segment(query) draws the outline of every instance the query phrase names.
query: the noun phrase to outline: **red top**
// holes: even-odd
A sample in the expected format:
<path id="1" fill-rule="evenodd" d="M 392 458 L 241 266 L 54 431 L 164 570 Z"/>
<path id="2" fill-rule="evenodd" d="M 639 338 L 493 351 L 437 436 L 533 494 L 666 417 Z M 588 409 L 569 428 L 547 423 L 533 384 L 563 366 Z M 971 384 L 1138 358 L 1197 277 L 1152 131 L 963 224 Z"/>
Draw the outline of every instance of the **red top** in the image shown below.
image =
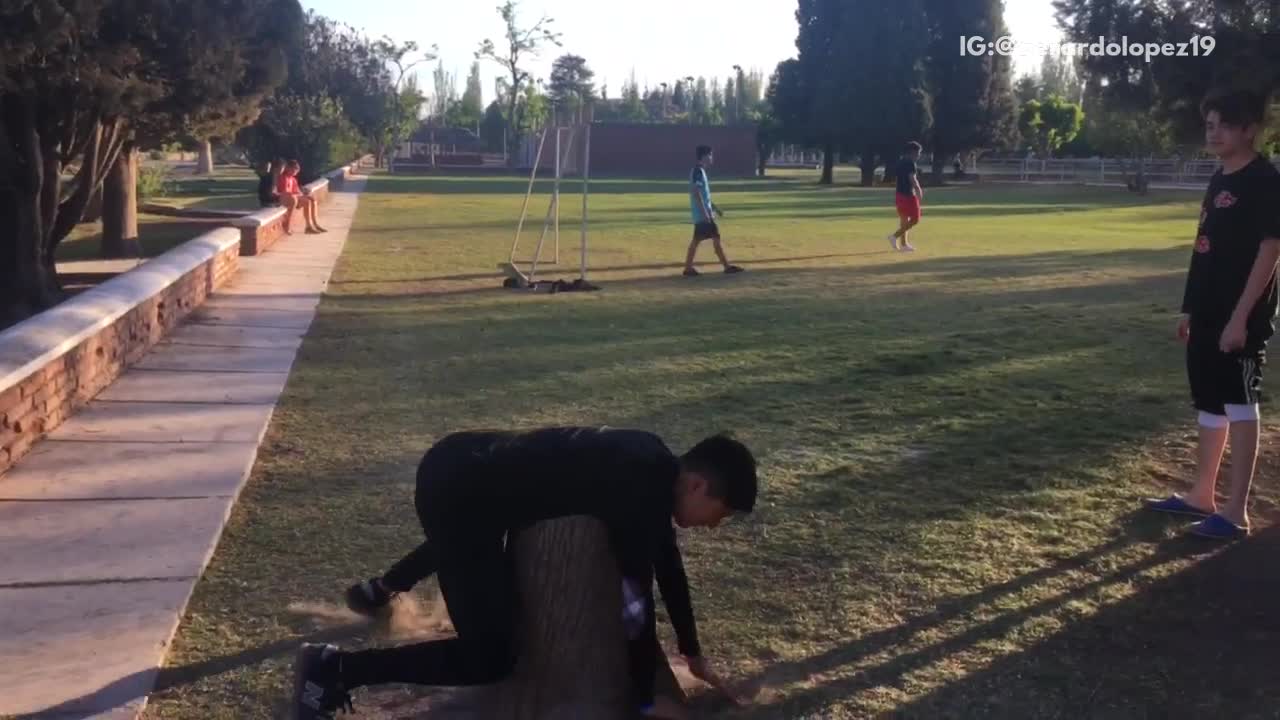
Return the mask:
<path id="1" fill-rule="evenodd" d="M 301 194 L 296 176 L 281 174 L 278 181 L 277 188 L 277 192 L 282 195 L 287 194 Z"/>

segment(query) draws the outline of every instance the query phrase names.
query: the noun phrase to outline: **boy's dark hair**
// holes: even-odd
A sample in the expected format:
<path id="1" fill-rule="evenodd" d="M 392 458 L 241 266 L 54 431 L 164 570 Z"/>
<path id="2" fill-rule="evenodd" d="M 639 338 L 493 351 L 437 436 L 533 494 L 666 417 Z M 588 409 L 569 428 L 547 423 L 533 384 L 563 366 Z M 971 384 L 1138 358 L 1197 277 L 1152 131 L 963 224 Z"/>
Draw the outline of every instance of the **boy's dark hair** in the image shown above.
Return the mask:
<path id="1" fill-rule="evenodd" d="M 923 152 L 923 146 L 918 142 L 913 141 L 908 143 L 907 143 L 904 149 L 904 154 L 910 154 L 914 152 Z"/>
<path id="2" fill-rule="evenodd" d="M 704 439 L 680 457 L 683 468 L 700 474 L 708 479 L 710 496 L 723 500 L 728 507 L 735 512 L 748 513 L 753 512 L 758 490 L 758 484 L 755 459 L 749 449 L 740 442 L 726 435 L 721 434 Z"/>
<path id="3" fill-rule="evenodd" d="M 696 149 L 696 156 L 698 161 L 700 161 L 711 155 L 713 151 L 711 147 L 707 145 L 699 145 Z"/>
<path id="4" fill-rule="evenodd" d="M 1229 126 L 1240 128 L 1253 124 L 1263 125 L 1266 117 L 1267 101 L 1265 94 L 1248 89 L 1219 88 L 1209 93 L 1203 101 L 1200 108 L 1202 119 L 1207 119 L 1210 112 L 1217 112 L 1222 123 Z"/>

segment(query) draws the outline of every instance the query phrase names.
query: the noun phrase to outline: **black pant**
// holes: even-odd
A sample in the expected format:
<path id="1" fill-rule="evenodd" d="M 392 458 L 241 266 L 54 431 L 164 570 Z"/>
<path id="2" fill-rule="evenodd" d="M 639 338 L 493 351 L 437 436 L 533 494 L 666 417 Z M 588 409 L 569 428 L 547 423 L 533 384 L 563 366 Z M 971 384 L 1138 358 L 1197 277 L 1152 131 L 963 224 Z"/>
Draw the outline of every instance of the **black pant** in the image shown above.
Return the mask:
<path id="1" fill-rule="evenodd" d="M 514 593 L 511 571 L 505 549 L 505 529 L 471 513 L 458 512 L 467 483 L 448 481 L 467 471 L 463 461 L 469 454 L 465 436 L 433 447 L 419 465 L 415 505 L 428 540 L 394 566 L 385 580 L 389 589 L 406 590 L 435 571 L 457 637 L 401 647 L 346 653 L 341 656 L 340 676 L 346 688 L 388 683 L 458 686 L 496 683 L 508 675 L 514 665 Z"/>

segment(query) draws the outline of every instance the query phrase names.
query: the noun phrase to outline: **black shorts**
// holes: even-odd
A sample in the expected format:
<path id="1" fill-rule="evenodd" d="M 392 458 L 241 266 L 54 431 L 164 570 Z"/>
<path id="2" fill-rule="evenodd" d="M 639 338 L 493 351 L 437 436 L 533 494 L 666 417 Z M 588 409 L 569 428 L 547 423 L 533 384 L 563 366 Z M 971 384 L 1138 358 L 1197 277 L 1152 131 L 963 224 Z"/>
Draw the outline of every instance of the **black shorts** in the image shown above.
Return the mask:
<path id="1" fill-rule="evenodd" d="M 1194 407 L 1199 411 L 1217 415 L 1226 415 L 1225 405 L 1252 405 L 1260 403 L 1265 351 L 1246 351 L 1229 354 L 1220 351 L 1215 342 L 1192 342 L 1187 347 L 1186 360 L 1189 383 Z"/>
<path id="2" fill-rule="evenodd" d="M 709 239 L 720 239 L 720 232 L 715 222 L 704 222 L 695 224 L 693 235 L 693 241 L 699 241 Z"/>

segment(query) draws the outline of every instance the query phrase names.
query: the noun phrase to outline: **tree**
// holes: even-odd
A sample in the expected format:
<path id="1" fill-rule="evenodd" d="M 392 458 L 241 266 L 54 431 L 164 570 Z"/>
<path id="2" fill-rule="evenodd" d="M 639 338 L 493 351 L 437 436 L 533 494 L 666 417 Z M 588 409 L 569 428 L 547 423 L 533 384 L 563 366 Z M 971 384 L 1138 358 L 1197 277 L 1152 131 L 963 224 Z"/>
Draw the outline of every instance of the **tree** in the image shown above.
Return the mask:
<path id="1" fill-rule="evenodd" d="M 925 135 L 930 125 L 929 102 L 925 62 L 929 37 L 922 0 L 908 0 L 890 5 L 876 0 L 800 0 L 796 15 L 801 27 L 797 42 L 804 83 L 811 100 L 810 127 L 824 148 L 826 157 L 821 183 L 833 183 L 833 162 L 839 149 L 857 149 L 861 159 L 863 184 L 872 184 L 877 157 L 897 157 L 905 141 Z"/>
<path id="2" fill-rule="evenodd" d="M 624 83 L 622 91 L 622 118 L 631 122 L 640 122 L 646 119 L 647 114 L 633 70 L 630 80 Z"/>
<path id="3" fill-rule="evenodd" d="M 1010 58 L 1002 55 L 967 57 L 955 51 L 955 38 L 968 36 L 997 37 L 1006 35 L 1000 0 L 927 0 L 926 5 L 930 42 L 927 66 L 933 124 L 929 142 L 933 157 L 932 169 L 935 179 L 941 180 L 946 165 L 955 154 L 990 146 L 998 141 L 1011 123 L 1014 108 L 1011 88 L 1008 84 Z"/>
<path id="4" fill-rule="evenodd" d="M 507 122 L 503 114 L 501 103 L 497 99 L 487 107 L 481 124 L 480 135 L 487 149 L 491 152 L 502 152 L 504 148 L 504 139 L 507 134 Z"/>
<path id="5" fill-rule="evenodd" d="M 173 108 L 180 108 L 191 118 L 203 117 L 205 110 L 226 97 L 201 97 L 182 84 L 193 80 L 196 91 L 227 85 L 248 104 L 254 90 L 270 83 L 269 59 L 279 56 L 283 39 L 302 16 L 296 0 L 257 0 L 224 8 L 225 21 L 193 28 L 189 3 L 172 0 L 84 0 L 75 4 L 50 0 L 6 3 L 0 32 L 0 206 L 0 325 L 15 321 L 53 305 L 63 297 L 54 262 L 56 247 L 82 217 L 89 200 L 124 153 L 128 164 L 132 146 L 147 117 L 162 117 Z M 70 173 L 70 180 L 64 187 L 63 174 Z"/>
<path id="6" fill-rule="evenodd" d="M 1088 53 L 1081 58 L 1084 72 L 1097 80 L 1108 111 L 1139 111 L 1171 123 L 1178 142 L 1200 143 L 1204 127 L 1197 108 L 1212 87 L 1223 85 L 1245 86 L 1264 92 L 1280 90 L 1280 4 L 1259 1 L 1221 2 L 1214 0 L 1183 0 L 1179 2 L 1123 2 L 1119 0 L 1054 0 L 1067 40 L 1094 44 L 1100 35 L 1110 39 L 1126 37 L 1132 42 L 1185 44 L 1198 37 L 1195 46 L 1187 45 L 1187 56 L 1153 56 L 1150 62 L 1106 53 Z"/>
<path id="7" fill-rule="evenodd" d="M 710 95 L 706 78 L 698 77 L 690 103 L 690 111 L 696 124 L 704 125 L 712 123 L 712 109 Z"/>
<path id="8" fill-rule="evenodd" d="M 553 64 L 550 77 L 549 98 L 556 108 L 568 111 L 578 122 L 582 121 L 584 111 L 588 104 L 595 99 L 595 90 L 593 81 L 595 74 L 587 65 L 586 60 L 579 56 L 569 54 L 557 58 Z"/>
<path id="9" fill-rule="evenodd" d="M 710 89 L 710 107 L 708 117 L 708 124 L 712 124 L 716 125 L 721 124 L 725 121 L 725 113 L 726 107 L 723 93 L 718 79 L 712 79 Z"/>
<path id="10" fill-rule="evenodd" d="M 1039 90 L 1042 97 L 1060 96 L 1072 102 L 1082 102 L 1084 87 L 1080 75 L 1077 69 L 1078 60 L 1060 51 L 1053 52 L 1047 49 L 1041 62 Z"/>
<path id="11" fill-rule="evenodd" d="M 735 123 L 740 121 L 739 96 L 736 83 L 733 78 L 729 78 L 726 82 L 724 93 L 724 121 L 727 123 Z"/>
<path id="12" fill-rule="evenodd" d="M 476 54 L 477 58 L 487 58 L 499 64 L 511 76 L 507 88 L 507 117 L 512 121 L 507 124 L 509 133 L 522 124 L 517 114 L 519 101 L 530 75 L 523 65 L 525 61 L 538 55 L 543 44 L 547 42 L 561 47 L 561 33 L 551 32 L 550 25 L 555 22 L 553 18 L 543 16 L 531 26 L 522 29 L 517 13 L 518 3 L 514 0 L 509 0 L 498 9 L 506 26 L 505 45 L 500 51 L 491 39 L 484 40 Z M 513 146 L 515 138 L 511 137 Z"/>
<path id="13" fill-rule="evenodd" d="M 445 69 L 442 59 L 438 66 L 432 73 L 434 92 L 432 96 L 429 112 L 432 118 L 443 118 L 458 100 L 456 85 L 456 77 Z"/>
<path id="14" fill-rule="evenodd" d="M 647 121 L 656 123 L 660 123 L 664 121 L 665 98 L 660 89 L 655 89 L 647 92 L 644 99 L 645 115 Z"/>
<path id="15" fill-rule="evenodd" d="M 684 80 L 678 80 L 673 93 L 672 104 L 675 108 L 681 112 L 687 112 L 689 108 L 689 95 L 686 88 Z"/>
<path id="16" fill-rule="evenodd" d="M 1033 100 L 1023 106 L 1019 116 L 1019 126 L 1025 140 L 1033 146 L 1042 157 L 1048 157 L 1062 146 L 1076 137 L 1083 125 L 1084 115 L 1078 104 L 1071 103 L 1060 97 L 1055 96 L 1043 101 Z"/>
<path id="17" fill-rule="evenodd" d="M 479 62 L 474 62 L 471 68 L 466 87 L 461 100 L 459 114 L 457 120 L 459 126 L 466 127 L 475 127 L 480 123 L 485 113 L 485 107 L 483 103 L 483 96 L 481 76 L 481 70 Z"/>
<path id="18" fill-rule="evenodd" d="M 766 102 L 773 127 L 773 135 L 777 142 L 789 142 L 804 145 L 814 144 L 816 140 L 811 123 L 810 113 L 814 105 L 811 92 L 805 85 L 805 77 L 800 61 L 796 59 L 788 59 L 778 64 L 771 79 L 766 98 Z"/>
<path id="19" fill-rule="evenodd" d="M 1023 75 L 1018 80 L 1015 86 L 1015 95 L 1019 108 L 1034 100 L 1038 100 L 1041 96 L 1041 92 L 1039 81 L 1034 77 L 1030 75 Z"/>

